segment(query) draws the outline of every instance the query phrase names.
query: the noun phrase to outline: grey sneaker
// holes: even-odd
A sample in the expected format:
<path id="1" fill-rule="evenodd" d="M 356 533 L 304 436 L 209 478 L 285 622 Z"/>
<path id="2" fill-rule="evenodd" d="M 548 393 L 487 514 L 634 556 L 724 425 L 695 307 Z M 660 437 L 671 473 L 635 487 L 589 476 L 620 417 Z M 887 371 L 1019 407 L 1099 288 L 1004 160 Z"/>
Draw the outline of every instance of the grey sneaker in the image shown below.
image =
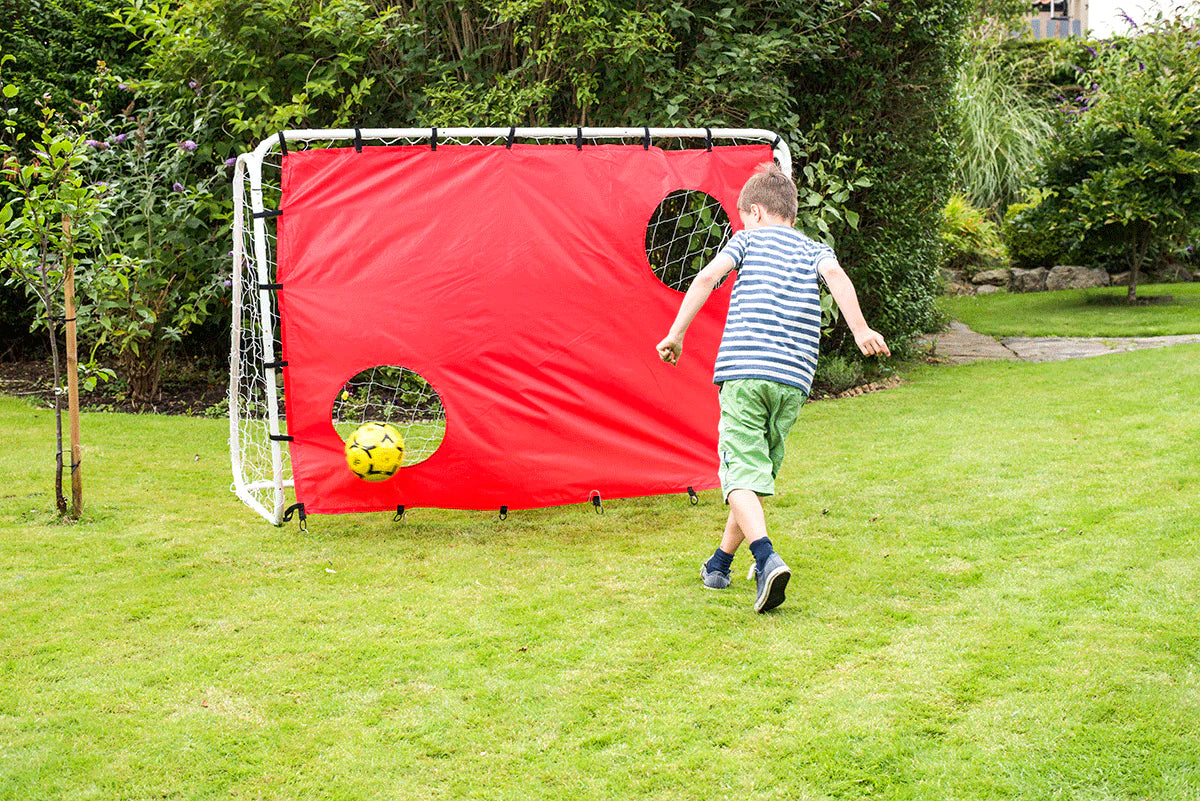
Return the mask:
<path id="1" fill-rule="evenodd" d="M 756 565 L 752 564 L 747 579 L 753 578 L 757 583 L 757 590 L 754 607 L 755 611 L 760 613 L 765 612 L 782 604 L 785 599 L 785 590 L 790 577 L 790 570 L 777 553 L 772 553 L 766 561 L 763 571 L 758 571 Z"/>
<path id="2" fill-rule="evenodd" d="M 701 568 L 701 576 L 703 583 L 706 588 L 719 590 L 727 588 L 730 584 L 730 574 L 717 571 L 709 571 L 707 567 L 707 561 L 702 563 Z"/>

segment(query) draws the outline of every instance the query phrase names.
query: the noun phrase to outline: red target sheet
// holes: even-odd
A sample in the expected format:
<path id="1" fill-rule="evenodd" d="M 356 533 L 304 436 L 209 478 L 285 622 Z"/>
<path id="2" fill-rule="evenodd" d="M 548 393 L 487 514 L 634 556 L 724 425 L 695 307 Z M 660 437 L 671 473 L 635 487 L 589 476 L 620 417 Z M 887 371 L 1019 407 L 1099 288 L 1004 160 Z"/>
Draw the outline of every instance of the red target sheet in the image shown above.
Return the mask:
<path id="1" fill-rule="evenodd" d="M 717 486 L 718 396 L 711 375 L 733 281 L 716 290 L 688 332 L 679 366 L 664 365 L 654 350 L 677 314 L 683 295 L 657 280 L 646 254 L 647 226 L 660 203 L 675 190 L 700 190 L 716 198 L 737 227 L 737 192 L 756 166 L 773 157 L 767 145 L 676 151 L 620 145 L 515 145 L 511 148 L 482 146 L 345 148 L 289 152 L 284 158 L 277 255 L 286 421 L 296 498 L 311 513 L 395 510 L 397 506 L 494 510 L 530 508 L 584 502 L 597 493 L 605 499 L 710 489 Z M 434 454 L 379 483 L 364 482 L 349 471 L 332 417 L 335 400 L 348 380 L 367 369 L 386 365 L 404 367 L 422 376 L 439 395 L 445 412 L 445 436 Z"/>

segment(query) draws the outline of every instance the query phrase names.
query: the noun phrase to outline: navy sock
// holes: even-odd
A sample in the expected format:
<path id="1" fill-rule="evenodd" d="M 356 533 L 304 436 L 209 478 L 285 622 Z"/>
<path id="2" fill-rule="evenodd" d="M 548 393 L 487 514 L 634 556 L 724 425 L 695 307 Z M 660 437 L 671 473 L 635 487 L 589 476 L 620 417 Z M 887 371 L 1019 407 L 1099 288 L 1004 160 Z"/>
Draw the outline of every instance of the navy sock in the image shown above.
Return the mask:
<path id="1" fill-rule="evenodd" d="M 751 543 L 749 547 L 756 561 L 757 569 L 761 572 L 766 561 L 774 551 L 772 544 L 768 537 L 763 537 Z"/>
<path id="2" fill-rule="evenodd" d="M 728 554 L 718 548 L 706 563 L 706 569 L 710 572 L 717 572 L 729 574 L 733 558 L 733 554 Z"/>

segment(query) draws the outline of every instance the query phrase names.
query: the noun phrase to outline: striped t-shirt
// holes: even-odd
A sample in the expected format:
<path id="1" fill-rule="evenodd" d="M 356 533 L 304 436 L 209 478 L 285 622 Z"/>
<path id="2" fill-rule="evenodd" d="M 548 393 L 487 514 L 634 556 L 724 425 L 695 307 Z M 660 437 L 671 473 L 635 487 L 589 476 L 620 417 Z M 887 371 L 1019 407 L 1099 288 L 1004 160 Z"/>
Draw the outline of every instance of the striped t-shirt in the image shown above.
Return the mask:
<path id="1" fill-rule="evenodd" d="M 836 256 L 829 246 L 816 242 L 791 227 L 775 225 L 736 233 L 722 251 L 733 259 L 738 271 L 732 294 L 728 316 L 714 370 L 714 383 L 747 378 L 767 379 L 809 391 L 818 356 L 821 318 L 818 263 Z"/>

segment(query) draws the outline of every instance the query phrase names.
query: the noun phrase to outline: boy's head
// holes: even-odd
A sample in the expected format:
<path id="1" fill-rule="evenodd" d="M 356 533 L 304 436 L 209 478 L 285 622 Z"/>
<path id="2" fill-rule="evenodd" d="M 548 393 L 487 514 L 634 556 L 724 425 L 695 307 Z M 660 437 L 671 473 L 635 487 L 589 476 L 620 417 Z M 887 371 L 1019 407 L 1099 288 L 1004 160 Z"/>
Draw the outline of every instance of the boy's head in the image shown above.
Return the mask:
<path id="1" fill-rule="evenodd" d="M 768 162 L 759 166 L 742 188 L 738 201 L 738 209 L 747 228 L 754 228 L 762 225 L 779 224 L 793 225 L 796 217 L 798 205 L 796 184 L 774 163 Z"/>

